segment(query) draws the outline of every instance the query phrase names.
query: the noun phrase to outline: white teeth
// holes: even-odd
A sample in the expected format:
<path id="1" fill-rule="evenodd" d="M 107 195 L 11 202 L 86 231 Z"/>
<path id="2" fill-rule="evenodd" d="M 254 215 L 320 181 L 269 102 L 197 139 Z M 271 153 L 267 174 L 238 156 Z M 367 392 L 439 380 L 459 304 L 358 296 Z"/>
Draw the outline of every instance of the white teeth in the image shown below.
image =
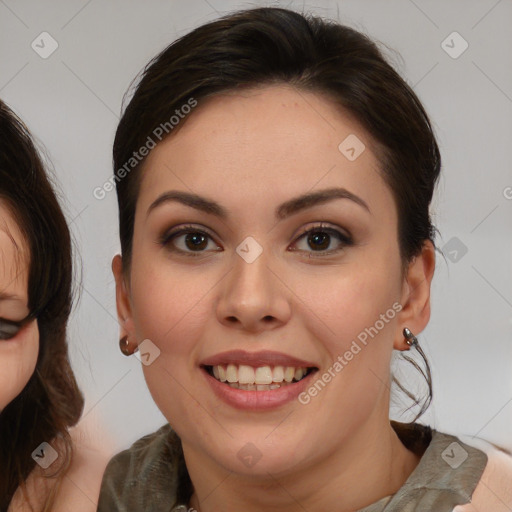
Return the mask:
<path id="1" fill-rule="evenodd" d="M 240 365 L 238 371 L 238 382 L 241 384 L 254 384 L 255 382 L 255 372 L 253 367 L 245 365 Z"/>
<path id="2" fill-rule="evenodd" d="M 263 385 L 267 385 L 272 383 L 272 371 L 270 367 L 269 366 L 265 366 L 263 367 L 258 367 L 255 372 L 255 383 L 258 384 Z"/>
<path id="3" fill-rule="evenodd" d="M 279 383 L 284 381 L 284 368 L 281 366 L 275 366 L 273 370 L 273 382 Z"/>
<path id="4" fill-rule="evenodd" d="M 295 368 L 291 367 L 286 367 L 286 369 L 284 373 L 284 380 L 287 382 L 292 382 L 293 379 L 295 374 Z"/>
<path id="5" fill-rule="evenodd" d="M 238 365 L 230 363 L 226 366 L 218 365 L 212 367 L 213 376 L 221 382 L 225 382 L 235 389 L 266 391 L 273 389 L 278 389 L 282 386 L 302 379 L 307 373 L 308 369 L 301 367 L 289 367 L 277 366 L 273 367 L 267 366 L 263 366 L 255 368 L 248 365 Z"/>
<path id="6" fill-rule="evenodd" d="M 238 382 L 237 366 L 233 364 L 228 364 L 226 371 L 226 375 L 227 381 L 231 383 Z"/>

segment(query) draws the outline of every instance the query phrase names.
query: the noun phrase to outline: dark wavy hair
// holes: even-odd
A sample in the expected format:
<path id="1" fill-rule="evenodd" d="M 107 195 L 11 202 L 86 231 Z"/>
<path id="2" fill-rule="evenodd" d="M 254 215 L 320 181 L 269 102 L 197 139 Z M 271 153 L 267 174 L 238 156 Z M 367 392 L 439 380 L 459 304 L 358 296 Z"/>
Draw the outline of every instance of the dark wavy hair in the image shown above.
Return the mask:
<path id="1" fill-rule="evenodd" d="M 72 456 L 72 443 L 67 429 L 76 424 L 82 413 L 84 401 L 73 374 L 68 356 L 66 329 L 72 306 L 72 242 L 67 224 L 39 154 L 25 124 L 0 100 L 0 199 L 13 215 L 28 246 L 30 257 L 28 280 L 29 319 L 37 319 L 39 334 L 39 351 L 35 371 L 22 391 L 0 414 L 0 511 L 6 511 L 17 488 L 23 485 L 36 464 L 31 454 L 42 442 L 57 441 L 58 461 L 45 471 L 45 475 L 59 480 L 69 466 Z M 49 510 L 54 497 L 51 492 L 47 498 L 44 510 Z"/>
<path id="2" fill-rule="evenodd" d="M 421 253 L 425 241 L 430 240 L 434 245 L 435 229 L 431 221 L 429 208 L 441 168 L 441 156 L 429 118 L 416 94 L 387 61 L 375 43 L 362 33 L 333 21 L 280 8 L 255 8 L 236 12 L 199 27 L 175 41 L 149 62 L 138 78 L 138 83 L 118 125 L 113 148 L 113 160 L 119 212 L 119 225 L 124 272 L 130 268 L 135 212 L 144 159 L 133 158 L 154 134 L 156 128 L 169 125 L 169 121 L 192 99 L 200 104 L 205 99 L 222 93 L 268 85 L 290 85 L 297 90 L 320 94 L 353 116 L 373 138 L 382 176 L 392 192 L 398 213 L 398 242 L 404 271 L 413 258 Z M 426 410 L 433 396 L 429 365 L 422 351 L 417 348 L 426 365 L 426 371 L 410 360 L 426 379 L 429 391 L 416 419 Z M 186 116 L 172 129 L 166 128 L 167 133 L 174 134 L 188 121 Z M 419 405 L 415 397 L 395 380 L 395 384 Z"/>

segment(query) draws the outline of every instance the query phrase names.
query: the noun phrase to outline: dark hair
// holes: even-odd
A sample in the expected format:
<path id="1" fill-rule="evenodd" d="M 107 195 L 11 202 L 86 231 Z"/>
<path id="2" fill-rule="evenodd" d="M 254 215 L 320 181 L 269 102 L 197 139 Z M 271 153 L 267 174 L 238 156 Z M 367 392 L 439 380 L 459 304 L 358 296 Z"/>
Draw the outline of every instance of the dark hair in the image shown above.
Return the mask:
<path id="1" fill-rule="evenodd" d="M 0 199 L 13 215 L 29 249 L 28 298 L 29 318 L 37 320 L 39 332 L 39 351 L 35 371 L 22 391 L 0 414 L 0 510 L 6 510 L 17 488 L 23 485 L 36 464 L 30 454 L 43 442 L 48 442 L 59 451 L 57 472 L 53 463 L 48 471 L 52 477 L 63 474 L 69 465 L 72 457 L 72 444 L 67 428 L 76 424 L 83 410 L 83 398 L 71 369 L 67 351 L 66 328 L 72 305 L 72 248 L 69 228 L 26 125 L 0 100 Z M 58 448 L 51 443 L 56 440 Z"/>
<path id="2" fill-rule="evenodd" d="M 125 271 L 130 267 L 135 211 L 141 176 L 141 163 L 133 164 L 135 151 L 147 144 L 158 126 L 166 126 L 166 133 L 175 133 L 186 121 L 186 117 L 173 128 L 168 121 L 192 99 L 199 102 L 216 94 L 247 88 L 276 84 L 289 84 L 298 90 L 322 94 L 356 119 L 371 136 L 380 162 L 382 175 L 392 191 L 398 212 L 398 242 L 404 268 L 421 250 L 426 240 L 434 241 L 435 230 L 430 220 L 429 207 L 441 167 L 440 152 L 427 114 L 414 92 L 385 59 L 375 43 L 360 32 L 332 21 L 279 8 L 258 8 L 240 11 L 199 27 L 174 42 L 152 60 L 144 69 L 132 98 L 126 108 L 117 129 L 113 150 L 114 175 L 118 199 L 121 246 Z M 126 165 L 129 161 L 133 168 L 127 172 Z"/>

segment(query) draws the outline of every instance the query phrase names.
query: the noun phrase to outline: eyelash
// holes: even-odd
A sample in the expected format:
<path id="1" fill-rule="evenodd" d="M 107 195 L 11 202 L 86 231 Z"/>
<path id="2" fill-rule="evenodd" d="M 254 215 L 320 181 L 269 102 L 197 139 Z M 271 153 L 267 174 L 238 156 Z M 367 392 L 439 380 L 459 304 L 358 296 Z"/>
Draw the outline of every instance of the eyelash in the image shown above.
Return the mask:
<path id="1" fill-rule="evenodd" d="M 8 320 L 0 318 L 0 341 L 4 340 L 9 340 L 15 337 L 19 333 L 23 326 L 23 322 L 15 322 Z M 4 330 L 7 326 L 7 329 L 14 327 L 17 330 L 12 334 L 8 329 L 8 334 L 6 337 L 4 334 Z"/>
<path id="2" fill-rule="evenodd" d="M 180 235 L 191 234 L 198 234 L 209 238 L 213 240 L 213 237 L 207 232 L 192 225 L 185 225 L 175 231 L 169 233 L 165 233 L 158 241 L 162 246 L 167 247 L 169 251 L 181 253 L 186 256 L 195 257 L 201 256 L 207 251 L 184 251 L 172 246 L 172 241 Z M 298 236 L 297 241 L 303 238 L 307 235 L 322 233 L 335 236 L 340 242 L 341 248 L 329 251 L 310 251 L 316 255 L 309 257 L 324 257 L 341 251 L 346 246 L 355 245 L 350 236 L 346 235 L 341 232 L 322 223 L 320 224 L 304 231 Z"/>

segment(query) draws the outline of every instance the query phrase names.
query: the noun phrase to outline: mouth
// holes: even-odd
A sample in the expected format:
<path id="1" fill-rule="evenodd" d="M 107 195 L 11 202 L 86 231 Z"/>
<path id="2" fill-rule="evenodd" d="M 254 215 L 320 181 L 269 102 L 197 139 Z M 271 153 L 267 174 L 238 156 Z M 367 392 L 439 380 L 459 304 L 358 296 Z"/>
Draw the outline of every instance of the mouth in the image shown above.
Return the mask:
<path id="1" fill-rule="evenodd" d="M 299 394 L 304 391 L 319 368 L 314 362 L 296 358 L 287 354 L 273 351 L 248 352 L 243 350 L 232 350 L 211 356 L 201 361 L 199 365 L 208 385 L 215 395 L 231 407 L 247 411 L 270 411 L 294 402 Z"/>
<path id="2" fill-rule="evenodd" d="M 228 363 L 230 364 L 203 365 L 203 369 L 212 377 L 218 381 L 232 388 L 247 391 L 268 391 L 277 390 L 298 383 L 312 373 L 319 369 L 315 367 L 301 366 L 266 365 L 260 366 L 255 366 L 244 364 Z"/>

